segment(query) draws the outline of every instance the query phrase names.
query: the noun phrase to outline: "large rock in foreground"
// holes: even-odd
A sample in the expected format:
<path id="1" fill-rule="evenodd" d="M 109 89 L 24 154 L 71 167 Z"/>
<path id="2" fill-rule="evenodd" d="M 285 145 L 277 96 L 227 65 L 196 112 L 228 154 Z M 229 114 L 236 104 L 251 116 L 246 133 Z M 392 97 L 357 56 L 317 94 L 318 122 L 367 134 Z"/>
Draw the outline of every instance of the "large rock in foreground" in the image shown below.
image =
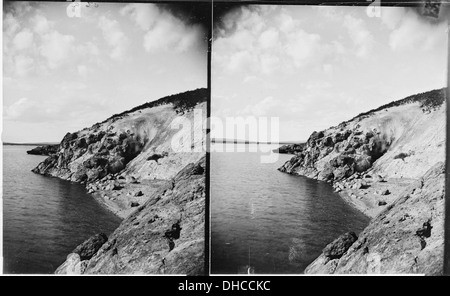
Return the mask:
<path id="1" fill-rule="evenodd" d="M 75 250 L 71 253 L 75 253 L 80 256 L 80 260 L 86 260 L 92 258 L 97 252 L 101 247 L 108 239 L 106 235 L 102 233 L 95 235 L 90 238 L 75 248 Z"/>
<path id="2" fill-rule="evenodd" d="M 334 241 L 328 245 L 327 246 L 323 251 L 324 256 L 325 256 L 331 259 L 338 259 L 342 257 L 342 256 L 357 239 L 357 235 L 353 232 L 349 232 L 342 235 Z"/>

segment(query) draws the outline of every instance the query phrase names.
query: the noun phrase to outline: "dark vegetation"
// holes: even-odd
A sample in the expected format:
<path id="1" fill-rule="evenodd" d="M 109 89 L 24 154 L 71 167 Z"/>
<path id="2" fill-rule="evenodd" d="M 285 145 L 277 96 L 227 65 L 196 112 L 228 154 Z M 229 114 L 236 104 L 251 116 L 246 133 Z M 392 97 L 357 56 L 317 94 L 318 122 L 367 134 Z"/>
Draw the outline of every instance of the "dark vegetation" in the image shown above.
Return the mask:
<path id="1" fill-rule="evenodd" d="M 444 103 L 446 95 L 445 92 L 445 88 L 441 88 L 443 89 L 438 89 L 430 91 L 409 96 L 403 99 L 391 102 L 366 112 L 361 113 L 353 118 L 347 121 L 342 122 L 340 125 L 350 122 L 358 118 L 362 118 L 381 110 L 399 106 L 411 103 L 419 102 L 421 107 L 424 112 L 428 112 L 437 109 Z"/>
<path id="2" fill-rule="evenodd" d="M 194 90 L 172 95 L 164 97 L 155 101 L 145 103 L 131 109 L 118 114 L 112 116 L 102 122 L 96 124 L 101 124 L 109 120 L 121 117 L 130 113 L 144 109 L 151 108 L 163 105 L 172 104 L 177 113 L 183 113 L 186 111 L 192 110 L 197 104 L 207 101 L 209 94 L 208 90 L 205 88 L 201 88 Z"/>

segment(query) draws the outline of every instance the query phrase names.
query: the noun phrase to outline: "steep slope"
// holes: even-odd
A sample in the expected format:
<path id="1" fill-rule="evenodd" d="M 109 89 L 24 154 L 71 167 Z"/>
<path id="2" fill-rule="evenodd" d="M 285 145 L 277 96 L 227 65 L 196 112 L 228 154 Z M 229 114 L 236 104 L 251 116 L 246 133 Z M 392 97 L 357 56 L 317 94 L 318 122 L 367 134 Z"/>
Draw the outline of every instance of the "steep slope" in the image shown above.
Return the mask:
<path id="1" fill-rule="evenodd" d="M 306 268 L 305 273 L 387 273 L 391 274 L 402 273 L 423 273 L 429 275 L 441 275 L 443 271 L 444 221 L 444 201 L 445 167 L 441 161 L 434 166 L 418 181 L 413 184 L 393 203 L 375 218 L 371 222 L 355 241 L 345 246 L 338 240 L 328 245 L 320 256 Z M 342 247 L 340 253 L 327 252 L 327 250 L 337 249 L 338 246 Z"/>
<path id="2" fill-rule="evenodd" d="M 443 202 L 439 202 L 444 188 L 442 167 L 439 163 L 445 161 L 445 140 L 446 130 L 445 91 L 440 89 L 408 97 L 362 114 L 337 126 L 311 135 L 306 144 L 292 159 L 284 164 L 279 170 L 286 173 L 303 175 L 330 183 L 341 196 L 367 215 L 374 218 L 357 242 L 373 242 L 379 239 L 376 244 L 364 247 L 364 257 L 352 260 L 340 254 L 348 262 L 365 262 L 373 259 L 367 251 L 382 257 L 378 272 L 401 272 L 436 273 L 442 263 L 443 239 Z M 368 272 L 368 269 L 356 268 L 333 256 L 329 257 L 328 250 L 305 270 L 310 273 L 349 272 Z M 415 231 L 432 217 L 434 231 L 430 239 L 434 242 L 422 249 L 418 239 L 416 246 L 409 248 L 405 242 L 418 238 Z M 391 254 L 407 252 L 413 257 L 421 258 L 427 263 L 419 264 L 409 262 L 407 267 L 398 265 L 402 259 Z M 406 228 L 397 216 L 408 214 L 408 224 L 410 228 Z M 332 248 L 334 243 L 341 249 L 342 241 L 338 240 L 329 245 L 325 250 Z M 394 218 L 380 221 L 381 212 Z M 414 198 L 405 198 L 415 192 Z M 430 258 L 441 258 L 440 262 Z M 349 257 L 358 255 L 348 253 Z"/>
<path id="3" fill-rule="evenodd" d="M 58 152 L 38 165 L 33 171 L 40 174 L 49 175 L 72 181 L 90 183 L 101 179 L 108 175 L 113 175 L 119 173 L 133 176 L 138 179 L 164 179 L 173 177 L 178 171 L 188 163 L 198 160 L 201 156 L 205 138 L 202 128 L 203 120 L 206 116 L 206 103 L 207 93 L 205 89 L 198 90 L 184 93 L 170 97 L 171 101 L 164 98 L 150 104 L 146 104 L 112 117 L 101 123 L 94 124 L 93 126 L 74 133 L 68 133 L 60 143 Z M 194 126 L 184 130 L 185 134 L 181 134 L 178 125 L 172 128 L 171 124 L 180 114 Z M 192 141 L 186 141 L 174 151 L 172 141 L 175 135 Z M 203 111 L 198 119 L 194 121 L 194 109 Z M 186 100 L 196 103 L 191 105 L 180 104 Z M 194 130 L 197 137 L 191 137 L 190 132 Z M 190 97 L 196 97 L 195 101 Z M 183 150 L 188 152 L 178 152 Z"/>
<path id="4" fill-rule="evenodd" d="M 106 273 L 201 273 L 203 269 L 204 215 L 204 160 L 206 105 L 208 93 L 206 89 L 197 89 L 144 104 L 77 132 L 67 134 L 60 143 L 56 153 L 51 155 L 36 167 L 33 172 L 85 184 L 90 193 L 99 201 L 119 216 L 125 219 L 109 240 L 105 234 L 89 239 L 79 246 L 58 269 L 56 273 L 79 273 L 83 272 Z M 114 262 L 127 262 L 126 266 L 120 264 L 113 267 L 100 262 L 104 252 L 98 249 L 105 244 L 109 245 L 114 244 Z M 167 237 L 165 233 L 175 224 L 185 230 L 184 234 L 177 239 L 176 249 L 169 250 L 167 240 L 174 242 L 174 238 Z M 162 269 L 154 260 L 163 253 L 165 257 L 169 251 L 171 260 L 165 259 L 166 265 Z M 89 258 L 98 253 L 96 264 L 92 263 L 86 269 Z M 154 223 L 139 221 L 153 214 Z M 193 261 L 189 262 L 185 259 L 186 254 L 193 255 Z M 195 173 L 188 171 L 195 164 Z M 136 264 L 127 261 L 131 256 Z M 80 255 L 88 252 L 89 256 Z M 133 252 L 132 256 L 127 251 Z"/>
<path id="5" fill-rule="evenodd" d="M 172 179 L 168 181 L 141 206 L 124 220 L 109 238 L 105 237 L 87 257 L 85 250 L 92 250 L 93 243 L 89 241 L 79 246 L 69 255 L 65 263 L 58 268 L 57 273 L 116 274 L 178 274 L 199 275 L 204 273 L 204 240 L 205 206 L 205 159 L 204 157 L 194 164 L 189 164 Z"/>

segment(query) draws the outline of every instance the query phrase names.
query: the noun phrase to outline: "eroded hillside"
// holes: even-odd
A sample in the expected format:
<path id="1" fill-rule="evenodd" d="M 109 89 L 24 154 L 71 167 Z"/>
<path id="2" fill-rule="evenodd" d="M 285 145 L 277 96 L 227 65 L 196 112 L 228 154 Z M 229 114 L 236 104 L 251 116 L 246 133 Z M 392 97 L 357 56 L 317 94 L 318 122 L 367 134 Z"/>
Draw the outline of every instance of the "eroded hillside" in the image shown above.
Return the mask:
<path id="1" fill-rule="evenodd" d="M 205 130 L 206 108 L 208 92 L 205 88 L 166 97 L 154 102 L 147 103 L 122 113 L 113 116 L 102 122 L 74 133 L 67 133 L 59 145 L 57 151 L 36 167 L 33 172 L 85 184 L 88 191 L 100 202 L 124 220 L 115 232 L 109 236 L 100 233 L 82 243 L 69 254 L 66 261 L 57 269 L 56 273 L 155 273 L 202 274 L 204 269 L 205 151 L 204 147 L 206 136 Z"/>
<path id="2" fill-rule="evenodd" d="M 393 273 L 415 273 L 438 274 L 442 272 L 443 248 L 443 216 L 444 174 L 446 124 L 445 91 L 441 89 L 420 94 L 397 101 L 360 115 L 335 127 L 312 134 L 302 149 L 289 161 L 284 164 L 279 170 L 286 173 L 302 175 L 330 183 L 341 196 L 367 215 L 374 218 L 369 225 L 359 237 L 347 234 L 329 245 L 318 259 L 306 269 L 306 273 L 366 273 L 370 272 Z M 425 235 L 416 234 L 422 229 L 428 227 L 433 230 Z M 340 250 L 335 254 L 329 250 Z"/>

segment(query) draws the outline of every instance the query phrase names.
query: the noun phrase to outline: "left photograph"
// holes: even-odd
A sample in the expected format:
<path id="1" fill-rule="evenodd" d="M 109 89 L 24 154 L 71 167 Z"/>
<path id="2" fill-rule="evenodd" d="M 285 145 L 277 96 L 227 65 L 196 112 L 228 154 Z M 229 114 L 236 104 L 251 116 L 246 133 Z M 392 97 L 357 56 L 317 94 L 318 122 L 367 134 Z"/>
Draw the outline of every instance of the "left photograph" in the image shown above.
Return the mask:
<path id="1" fill-rule="evenodd" d="M 210 3 L 136 4 L 124 3 L 4 2 L 3 8 L 3 123 L 2 138 L 3 160 L 2 187 L 3 225 L 2 254 L 4 274 L 176 274 L 205 275 L 205 228 L 206 120 L 209 101 L 208 76 L 208 50 Z"/>

